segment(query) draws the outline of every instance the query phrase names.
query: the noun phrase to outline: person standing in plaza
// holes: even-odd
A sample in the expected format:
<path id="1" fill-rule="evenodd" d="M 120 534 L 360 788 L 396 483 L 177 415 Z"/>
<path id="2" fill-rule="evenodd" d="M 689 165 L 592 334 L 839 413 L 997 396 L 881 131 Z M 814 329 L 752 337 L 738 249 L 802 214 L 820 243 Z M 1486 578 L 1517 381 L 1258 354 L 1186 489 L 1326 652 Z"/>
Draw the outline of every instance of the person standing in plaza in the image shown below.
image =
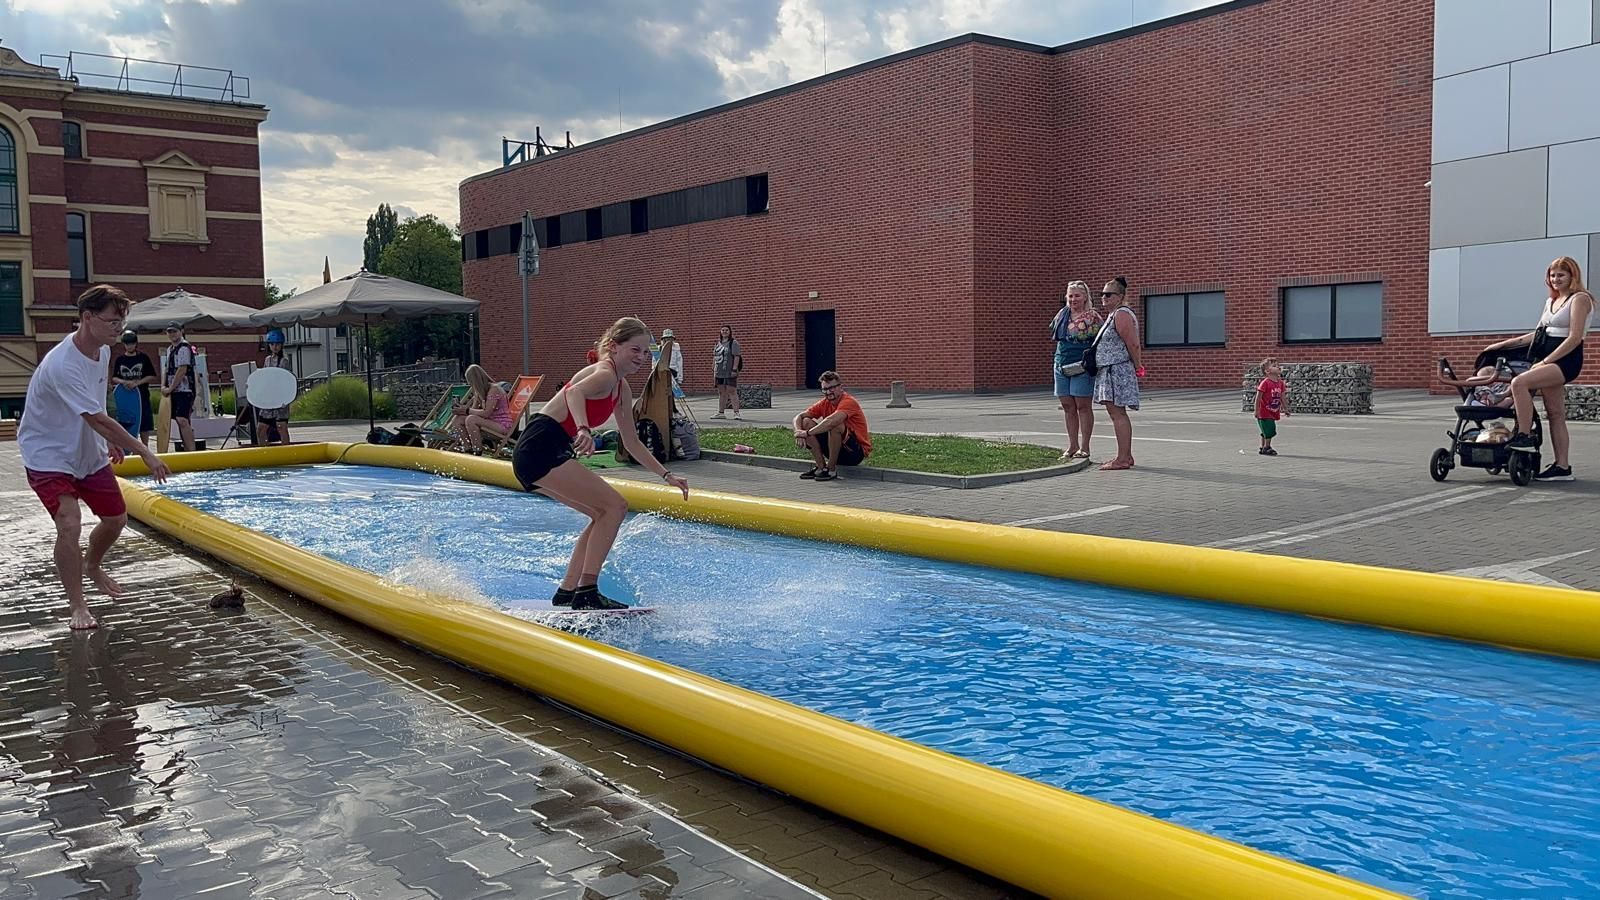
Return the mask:
<path id="1" fill-rule="evenodd" d="M 126 507 L 110 464 L 122 461 L 125 452 L 139 455 L 159 483 L 170 474 L 167 466 L 144 444 L 115 421 L 105 410 L 111 346 L 122 335 L 130 300 L 120 289 L 102 284 L 86 290 L 78 299 L 79 327 L 49 351 L 31 376 L 17 439 L 28 483 L 56 523 L 54 561 L 68 600 L 71 629 L 93 629 L 98 623 L 86 604 L 83 583 L 85 576 L 107 596 L 119 597 L 122 589 L 103 569 L 104 558 L 127 523 Z M 100 520 L 90 533 L 87 552 L 80 551 L 82 500 Z"/>
<path id="2" fill-rule="evenodd" d="M 171 422 L 178 427 L 181 447 L 184 451 L 194 450 L 195 446 L 190 417 L 196 394 L 196 384 L 194 374 L 196 363 L 196 354 L 193 345 L 186 341 L 183 326 L 172 323 L 165 330 L 169 343 L 164 380 L 161 390 L 166 402 L 170 404 Z"/>
<path id="3" fill-rule="evenodd" d="M 1082 361 L 1085 350 L 1092 344 L 1102 322 L 1100 315 L 1091 305 L 1090 292 L 1087 282 L 1076 280 L 1069 283 L 1063 304 L 1050 325 L 1055 343 L 1054 366 L 1054 393 L 1064 413 L 1069 446 L 1061 455 L 1061 460 L 1088 459 L 1094 422 L 1093 399 L 1094 376 L 1085 373 Z"/>
<path id="4" fill-rule="evenodd" d="M 285 406 L 269 409 L 256 409 L 257 444 L 267 444 L 274 430 L 279 444 L 289 444 L 290 406 Z M 292 371 L 291 363 L 284 352 L 285 340 L 284 333 L 279 329 L 272 329 L 267 332 L 265 339 L 267 354 L 262 363 L 261 368 L 278 368 Z"/>
<path id="5" fill-rule="evenodd" d="M 1281 416 L 1290 415 L 1284 402 L 1288 389 L 1282 378 L 1282 370 L 1277 360 L 1269 357 L 1262 362 L 1263 378 L 1257 386 L 1255 393 L 1255 415 L 1260 436 L 1259 455 L 1278 456 L 1271 443 L 1277 432 L 1277 423 Z"/>
<path id="6" fill-rule="evenodd" d="M 714 378 L 719 394 L 719 409 L 712 419 L 725 419 L 725 411 L 731 406 L 734 420 L 742 419 L 736 378 L 742 369 L 742 350 L 729 325 L 723 325 L 720 331 L 718 340 L 713 350 L 714 368 Z"/>
<path id="7" fill-rule="evenodd" d="M 797 446 L 809 450 L 814 461 L 813 469 L 799 475 L 803 479 L 827 481 L 837 478 L 838 465 L 857 466 L 870 455 L 872 445 L 864 412 L 855 398 L 844 391 L 839 374 L 830 370 L 818 376 L 823 398 L 793 418 L 793 433 Z"/>
<path id="8" fill-rule="evenodd" d="M 1104 405 L 1111 419 L 1117 443 L 1117 456 L 1099 467 L 1106 471 L 1132 469 L 1135 465 L 1131 447 L 1132 431 L 1128 410 L 1138 410 L 1140 397 L 1139 378 L 1143 377 L 1142 350 L 1136 317 L 1132 309 L 1124 304 L 1126 280 L 1119 276 L 1106 283 L 1100 295 L 1102 305 L 1110 308 L 1106 322 L 1102 327 L 1095 350 L 1097 369 L 1095 377 L 1094 400 Z"/>
<path id="9" fill-rule="evenodd" d="M 1511 387 L 1516 413 L 1516 430 L 1507 447 L 1520 453 L 1537 450 L 1537 441 L 1529 434 L 1533 416 L 1533 393 L 1538 391 L 1543 401 L 1554 457 L 1549 467 L 1533 476 L 1537 481 L 1574 481 L 1570 459 L 1570 435 L 1567 422 L 1564 386 L 1578 378 L 1584 363 L 1584 343 L 1595 306 L 1595 297 L 1585 289 L 1579 264 L 1570 257 L 1561 257 L 1548 265 L 1545 278 L 1547 296 L 1535 331 L 1487 346 L 1485 352 L 1527 347 L 1528 369 L 1512 379 Z"/>
<path id="10" fill-rule="evenodd" d="M 112 362 L 113 371 L 112 380 L 115 385 L 137 389 L 139 396 L 140 415 L 139 438 L 147 446 L 154 431 L 154 418 L 149 386 L 157 382 L 158 370 L 153 359 L 139 348 L 137 333 L 128 329 L 121 337 L 122 351 Z"/>
<path id="11" fill-rule="evenodd" d="M 660 346 L 660 357 L 667 359 L 667 366 L 671 373 L 673 398 L 681 398 L 683 394 L 681 386 L 681 381 L 684 370 L 683 365 L 681 348 L 675 338 L 674 329 L 667 328 L 662 331 Z"/>

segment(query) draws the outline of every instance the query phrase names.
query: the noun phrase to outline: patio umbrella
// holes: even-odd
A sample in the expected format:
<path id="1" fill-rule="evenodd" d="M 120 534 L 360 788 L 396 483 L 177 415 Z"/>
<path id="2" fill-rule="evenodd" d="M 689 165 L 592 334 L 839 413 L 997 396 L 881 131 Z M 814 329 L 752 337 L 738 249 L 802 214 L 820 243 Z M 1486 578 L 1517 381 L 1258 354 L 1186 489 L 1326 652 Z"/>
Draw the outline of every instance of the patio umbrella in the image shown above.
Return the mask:
<path id="1" fill-rule="evenodd" d="M 359 324 L 363 327 L 369 400 L 369 439 L 376 426 L 373 408 L 370 321 L 421 317 L 438 314 L 468 314 L 478 311 L 479 301 L 391 277 L 363 270 L 302 293 L 266 309 L 252 312 L 251 320 L 258 325 L 282 326 L 297 323 L 314 327 L 326 327 L 344 324 Z"/>
<path id="2" fill-rule="evenodd" d="M 127 319 L 126 328 L 138 332 L 159 332 L 172 325 L 177 325 L 189 330 L 211 331 L 237 329 L 253 329 L 257 327 L 251 316 L 259 311 L 254 308 L 203 295 L 190 293 L 180 287 L 176 290 L 132 304 Z"/>

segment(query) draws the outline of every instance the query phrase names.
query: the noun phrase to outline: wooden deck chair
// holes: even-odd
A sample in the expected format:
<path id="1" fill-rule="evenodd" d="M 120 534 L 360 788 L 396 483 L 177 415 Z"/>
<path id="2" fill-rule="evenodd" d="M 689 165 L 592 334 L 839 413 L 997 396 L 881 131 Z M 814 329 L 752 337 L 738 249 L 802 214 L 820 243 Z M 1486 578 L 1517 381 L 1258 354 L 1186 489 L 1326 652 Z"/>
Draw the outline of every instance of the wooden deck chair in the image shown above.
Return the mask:
<path id="1" fill-rule="evenodd" d="M 450 434 L 447 429 L 452 415 L 452 405 L 462 401 L 470 392 L 470 387 L 463 383 L 449 386 L 435 403 L 422 425 L 424 440 L 428 448 L 436 447 L 455 441 L 455 436 Z"/>

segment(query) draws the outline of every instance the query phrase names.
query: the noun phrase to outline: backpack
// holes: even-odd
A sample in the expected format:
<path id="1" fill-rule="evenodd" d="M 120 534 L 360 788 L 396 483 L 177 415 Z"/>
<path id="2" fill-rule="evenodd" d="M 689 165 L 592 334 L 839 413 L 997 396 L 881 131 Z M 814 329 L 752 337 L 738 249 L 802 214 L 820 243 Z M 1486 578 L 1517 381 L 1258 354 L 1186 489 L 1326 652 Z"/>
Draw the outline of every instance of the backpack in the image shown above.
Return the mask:
<path id="1" fill-rule="evenodd" d="M 680 414 L 673 419 L 673 454 L 674 458 L 685 460 L 695 460 L 701 456 L 697 425 L 686 416 Z"/>
<path id="2" fill-rule="evenodd" d="M 663 435 L 653 420 L 646 418 L 639 418 L 635 423 L 638 436 L 641 442 L 658 461 L 664 464 L 668 459 L 668 449 Z"/>

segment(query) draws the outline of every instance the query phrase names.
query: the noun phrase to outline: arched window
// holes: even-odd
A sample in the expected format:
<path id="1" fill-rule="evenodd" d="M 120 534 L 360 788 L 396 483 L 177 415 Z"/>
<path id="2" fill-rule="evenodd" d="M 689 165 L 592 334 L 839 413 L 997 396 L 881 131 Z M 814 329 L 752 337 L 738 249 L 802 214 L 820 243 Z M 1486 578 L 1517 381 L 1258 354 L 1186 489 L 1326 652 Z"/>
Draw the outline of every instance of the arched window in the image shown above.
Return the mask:
<path id="1" fill-rule="evenodd" d="M 19 233 L 20 227 L 18 196 L 16 144 L 10 130 L 0 125 L 0 233 Z"/>
<path id="2" fill-rule="evenodd" d="M 72 121 L 63 121 L 62 126 L 62 141 L 64 157 L 68 159 L 84 159 L 82 124 Z"/>
<path id="3" fill-rule="evenodd" d="M 66 225 L 69 277 L 72 282 L 87 282 L 89 278 L 86 219 L 85 214 L 78 212 L 67 212 L 66 217 Z"/>

